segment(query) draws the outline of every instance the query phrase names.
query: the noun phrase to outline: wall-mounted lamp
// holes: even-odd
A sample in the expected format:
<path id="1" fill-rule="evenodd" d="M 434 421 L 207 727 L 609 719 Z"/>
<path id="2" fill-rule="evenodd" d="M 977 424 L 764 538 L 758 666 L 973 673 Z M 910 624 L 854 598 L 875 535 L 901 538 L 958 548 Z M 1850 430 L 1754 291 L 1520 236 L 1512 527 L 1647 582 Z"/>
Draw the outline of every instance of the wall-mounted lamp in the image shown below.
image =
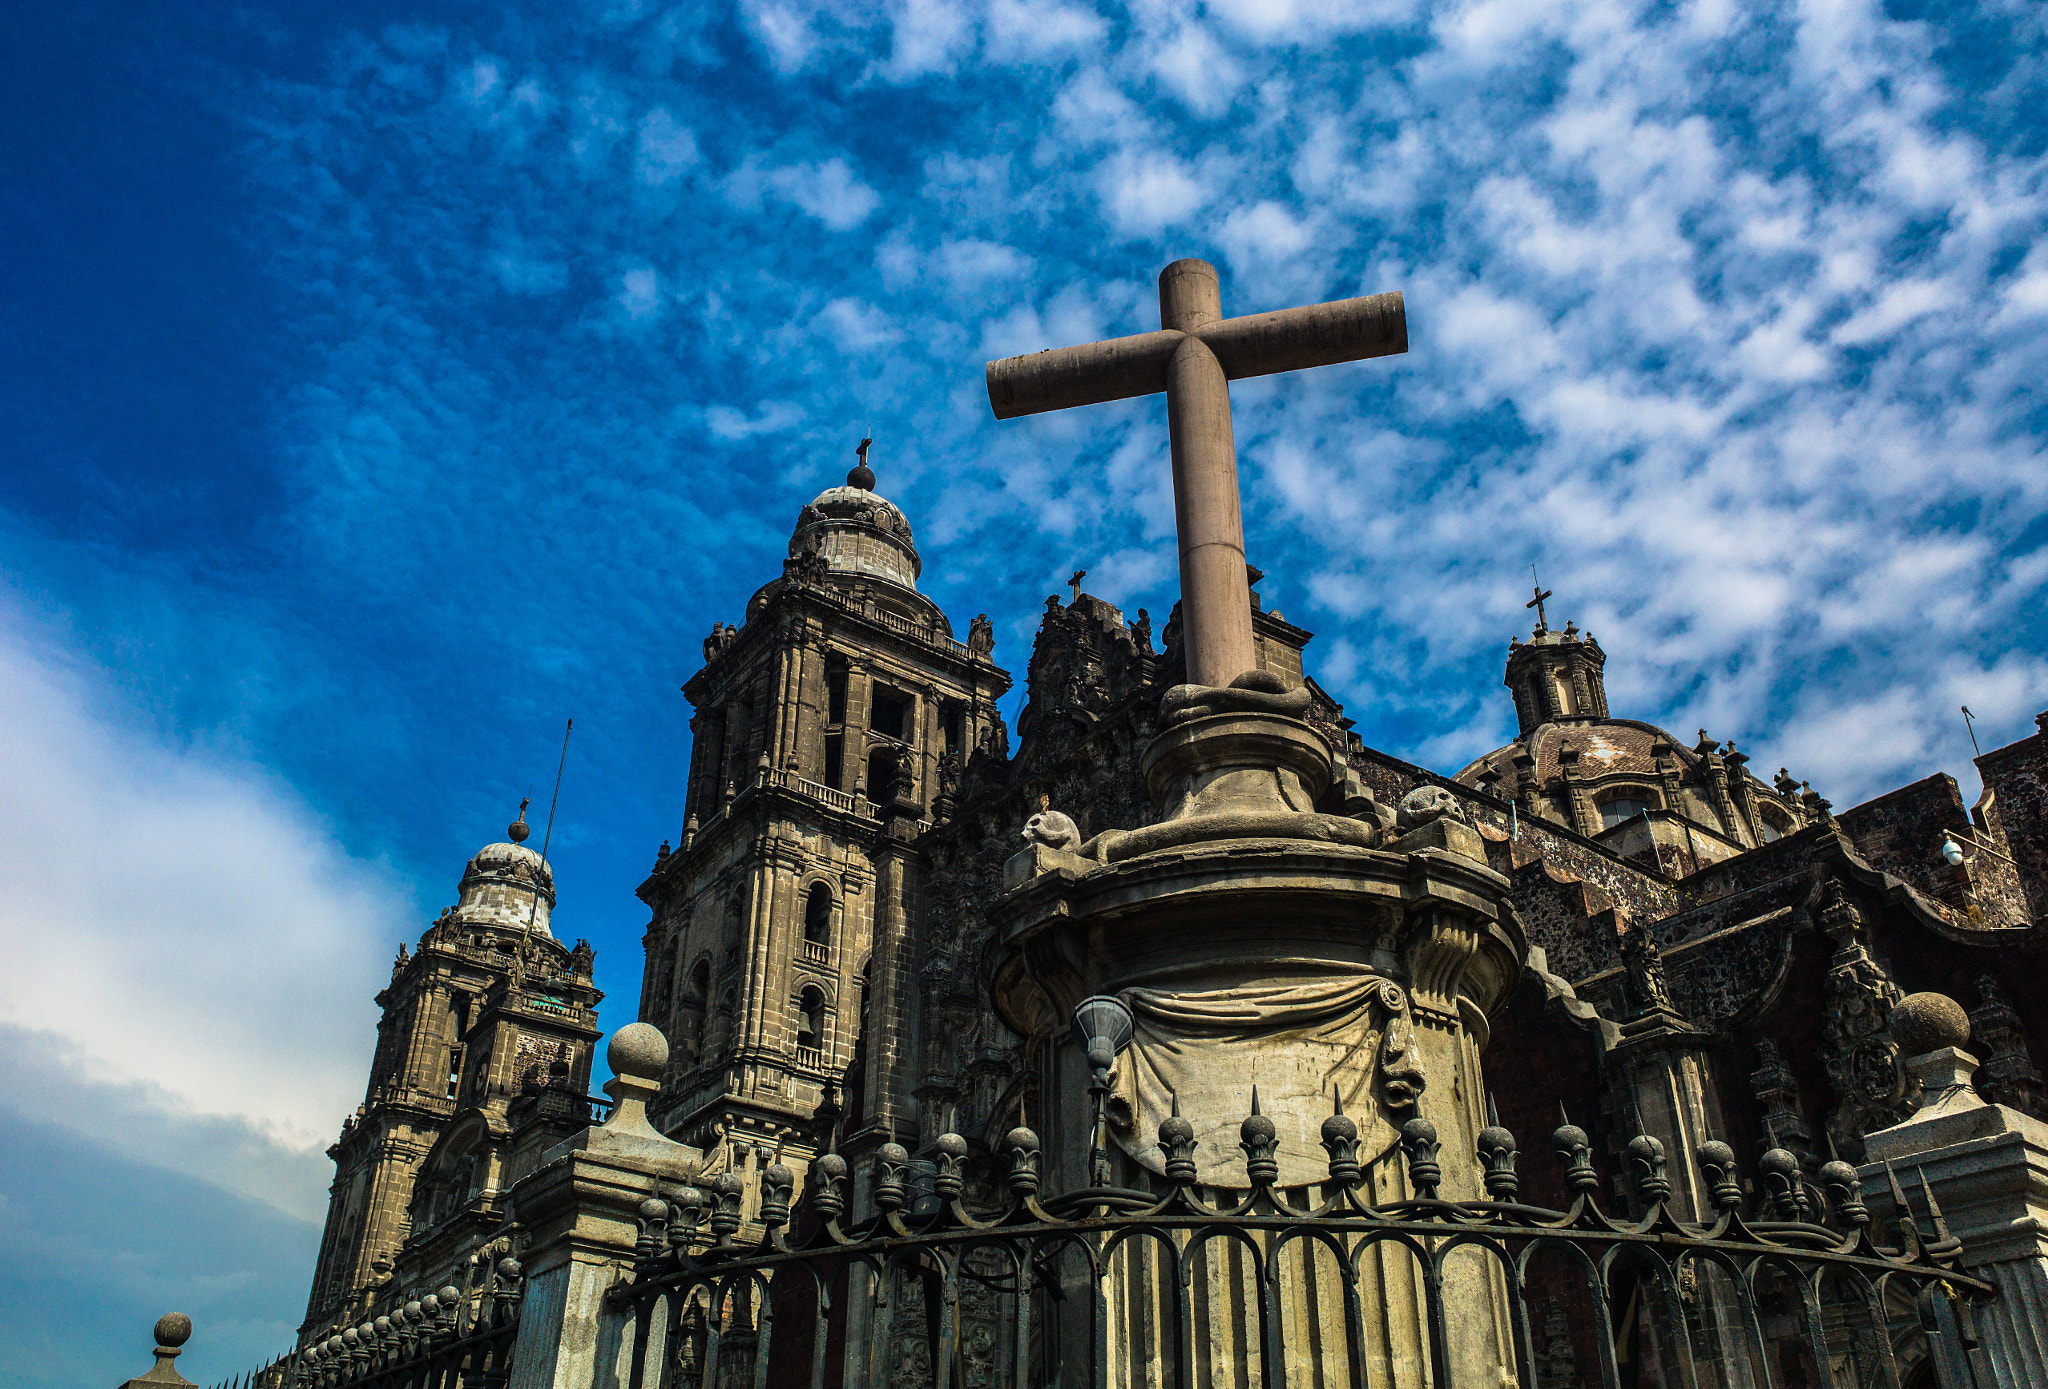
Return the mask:
<path id="1" fill-rule="evenodd" d="M 1962 867 L 1965 862 L 1965 856 L 1963 850 L 1952 837 L 1945 837 L 1940 850 L 1941 856 L 1952 867 Z"/>

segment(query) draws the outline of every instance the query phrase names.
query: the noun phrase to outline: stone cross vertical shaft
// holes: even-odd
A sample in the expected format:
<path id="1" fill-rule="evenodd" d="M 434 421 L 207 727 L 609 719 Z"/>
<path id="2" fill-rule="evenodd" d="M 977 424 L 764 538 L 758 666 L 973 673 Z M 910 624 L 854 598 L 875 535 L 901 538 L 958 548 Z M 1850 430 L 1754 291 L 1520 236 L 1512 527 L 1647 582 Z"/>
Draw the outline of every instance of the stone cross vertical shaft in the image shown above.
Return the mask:
<path id="1" fill-rule="evenodd" d="M 1396 292 L 1230 319 L 1221 318 L 1218 273 L 1206 260 L 1184 259 L 1167 266 L 1159 277 L 1161 331 L 989 362 L 985 374 L 993 413 L 1000 419 L 1166 392 L 1182 588 L 1182 630 L 1189 682 L 1207 686 L 1223 686 L 1258 664 L 1252 625 L 1228 381 L 1406 352 L 1407 340 L 1403 298 Z"/>

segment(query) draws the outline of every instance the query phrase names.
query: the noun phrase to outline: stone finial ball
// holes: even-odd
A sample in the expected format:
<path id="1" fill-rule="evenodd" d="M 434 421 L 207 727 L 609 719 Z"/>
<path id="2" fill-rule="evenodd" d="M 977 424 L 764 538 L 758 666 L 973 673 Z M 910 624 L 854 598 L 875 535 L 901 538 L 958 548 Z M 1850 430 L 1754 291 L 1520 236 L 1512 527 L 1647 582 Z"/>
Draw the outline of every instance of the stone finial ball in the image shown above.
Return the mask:
<path id="1" fill-rule="evenodd" d="M 662 1032 L 650 1023 L 636 1022 L 618 1029 L 611 1037 L 607 1051 L 608 1064 L 615 1075 L 621 1075 L 649 1081 L 658 1080 L 669 1058 L 669 1044 Z"/>
<path id="2" fill-rule="evenodd" d="M 1956 1001 L 1940 993 L 1918 992 L 1907 996 L 1894 1006 L 1890 1022 L 1891 1033 L 1905 1055 L 1914 1056 L 1950 1047 L 1961 1048 L 1969 1041 L 1970 1025 L 1967 1013 Z"/>
<path id="3" fill-rule="evenodd" d="M 192 1323 L 189 1316 L 179 1313 L 167 1313 L 156 1322 L 154 1330 L 155 1339 L 159 1345 L 172 1348 L 180 1347 L 191 1337 Z"/>

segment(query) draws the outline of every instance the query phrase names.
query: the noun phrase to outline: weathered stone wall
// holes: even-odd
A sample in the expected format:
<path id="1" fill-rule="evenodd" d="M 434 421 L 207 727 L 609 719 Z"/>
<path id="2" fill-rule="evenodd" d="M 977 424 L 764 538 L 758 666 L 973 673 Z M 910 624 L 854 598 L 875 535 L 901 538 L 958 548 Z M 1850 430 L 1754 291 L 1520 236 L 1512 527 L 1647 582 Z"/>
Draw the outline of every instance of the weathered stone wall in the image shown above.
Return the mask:
<path id="1" fill-rule="evenodd" d="M 2021 891 L 2033 920 L 2048 920 L 2048 712 L 2036 717 L 2042 732 L 1979 757 L 1976 764 L 1990 801 L 1986 818 L 2000 841 L 1998 846 L 2015 862 Z"/>

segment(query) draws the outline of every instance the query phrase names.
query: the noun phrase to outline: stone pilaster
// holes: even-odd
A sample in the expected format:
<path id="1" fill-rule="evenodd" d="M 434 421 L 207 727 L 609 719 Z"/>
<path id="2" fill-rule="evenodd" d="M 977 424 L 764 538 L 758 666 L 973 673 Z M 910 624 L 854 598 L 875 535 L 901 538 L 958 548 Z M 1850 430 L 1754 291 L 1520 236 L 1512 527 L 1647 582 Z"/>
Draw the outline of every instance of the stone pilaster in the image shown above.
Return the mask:
<path id="1" fill-rule="evenodd" d="M 1961 1049 L 1969 1038 L 1968 1018 L 1958 1004 L 1937 994 L 1914 994 L 1900 1001 L 1892 1013 L 1892 1030 L 1902 1049 L 1912 1052 L 1904 1068 L 1922 1086 L 1920 1109 L 1904 1122 L 1866 1136 L 1862 1176 L 1867 1202 L 1882 1219 L 1895 1215 L 1890 1174 L 1895 1172 L 1924 1230 L 1931 1222 L 1926 1193 L 1931 1190 L 1949 1232 L 1962 1242 L 1961 1266 L 1998 1286 L 1999 1297 L 1975 1309 L 1980 1389 L 2019 1389 L 2048 1383 L 2048 1125 L 2006 1106 L 1986 1104 L 1971 1083 L 1978 1059 Z"/>
<path id="2" fill-rule="evenodd" d="M 659 1031 L 647 1023 L 634 1023 L 614 1035 L 607 1055 L 616 1077 L 607 1087 L 618 1107 L 605 1125 L 585 1129 L 546 1154 L 539 1168 L 515 1186 L 510 1196 L 532 1238 L 523 1260 L 527 1278 L 510 1389 L 593 1389 L 625 1383 L 633 1351 L 634 1322 L 630 1312 L 608 1308 L 605 1295 L 632 1264 L 640 1202 L 660 1194 L 660 1183 L 685 1184 L 702 1168 L 701 1152 L 666 1139 L 648 1124 L 644 1105 L 656 1092 L 669 1047 Z"/>

